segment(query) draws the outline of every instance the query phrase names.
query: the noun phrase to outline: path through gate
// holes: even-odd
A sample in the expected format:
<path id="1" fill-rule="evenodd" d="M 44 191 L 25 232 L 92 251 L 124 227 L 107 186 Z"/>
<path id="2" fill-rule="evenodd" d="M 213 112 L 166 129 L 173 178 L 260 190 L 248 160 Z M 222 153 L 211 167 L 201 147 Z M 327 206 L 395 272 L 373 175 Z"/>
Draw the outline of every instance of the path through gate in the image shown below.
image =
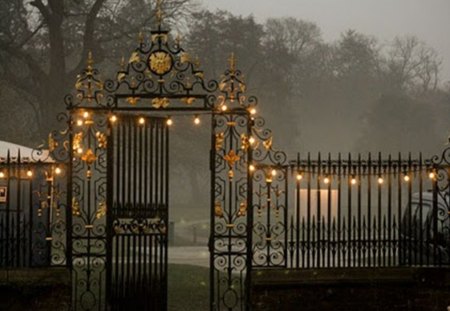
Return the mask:
<path id="1" fill-rule="evenodd" d="M 108 302 L 112 310 L 127 310 L 131 309 L 148 310 L 167 310 L 167 277 L 168 189 L 168 130 L 165 118 L 145 117 L 138 118 L 134 115 L 119 115 L 116 125 L 111 129 L 110 142 L 111 146 L 108 150 L 108 162 L 110 166 L 108 172 L 109 206 L 113 206 L 108 211 L 107 219 L 108 225 L 108 255 L 107 278 Z"/>

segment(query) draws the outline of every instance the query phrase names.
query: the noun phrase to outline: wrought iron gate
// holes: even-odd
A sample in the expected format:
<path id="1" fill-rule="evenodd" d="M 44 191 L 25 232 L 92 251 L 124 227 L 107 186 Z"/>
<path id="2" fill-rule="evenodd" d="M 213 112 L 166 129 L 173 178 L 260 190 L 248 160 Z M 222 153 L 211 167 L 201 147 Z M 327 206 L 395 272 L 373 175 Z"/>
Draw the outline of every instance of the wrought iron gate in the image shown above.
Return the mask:
<path id="1" fill-rule="evenodd" d="M 119 115 L 118 120 L 111 128 L 110 142 L 108 150 L 108 199 L 110 208 L 107 213 L 108 233 L 107 276 L 107 288 L 108 302 L 111 310 L 127 310 L 131 309 L 148 310 L 167 310 L 167 254 L 168 234 L 168 129 L 165 118 L 143 117 L 138 118 L 134 115 Z"/>

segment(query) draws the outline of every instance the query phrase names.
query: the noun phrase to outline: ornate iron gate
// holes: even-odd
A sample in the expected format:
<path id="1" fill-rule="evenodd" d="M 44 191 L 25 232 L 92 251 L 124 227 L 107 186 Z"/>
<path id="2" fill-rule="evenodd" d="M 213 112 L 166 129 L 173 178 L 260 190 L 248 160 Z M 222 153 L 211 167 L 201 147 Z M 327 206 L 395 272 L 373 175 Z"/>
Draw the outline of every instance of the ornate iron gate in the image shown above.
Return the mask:
<path id="1" fill-rule="evenodd" d="M 108 151 L 108 206 L 112 206 L 107 212 L 108 243 L 107 288 L 108 302 L 111 310 L 125 310 L 139 308 L 139 310 L 167 310 L 167 283 L 168 181 L 168 129 L 166 125 L 166 119 L 119 115 L 117 124 L 111 127 L 110 144 Z"/>

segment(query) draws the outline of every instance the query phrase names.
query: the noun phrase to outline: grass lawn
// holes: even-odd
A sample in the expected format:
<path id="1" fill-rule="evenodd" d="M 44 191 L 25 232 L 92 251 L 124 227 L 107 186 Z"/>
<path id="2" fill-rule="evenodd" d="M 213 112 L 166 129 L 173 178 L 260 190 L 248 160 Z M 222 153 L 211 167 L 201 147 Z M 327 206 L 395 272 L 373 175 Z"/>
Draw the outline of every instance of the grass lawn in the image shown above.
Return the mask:
<path id="1" fill-rule="evenodd" d="M 168 311 L 205 311 L 209 310 L 209 268 L 187 265 L 169 264 L 168 285 Z"/>

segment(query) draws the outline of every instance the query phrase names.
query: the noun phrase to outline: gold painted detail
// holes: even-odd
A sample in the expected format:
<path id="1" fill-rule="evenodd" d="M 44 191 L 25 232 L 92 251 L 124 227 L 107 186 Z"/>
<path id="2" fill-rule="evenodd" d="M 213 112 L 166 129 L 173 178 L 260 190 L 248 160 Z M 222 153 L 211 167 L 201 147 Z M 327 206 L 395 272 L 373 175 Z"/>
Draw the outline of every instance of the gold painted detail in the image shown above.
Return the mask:
<path id="1" fill-rule="evenodd" d="M 76 198 L 72 198 L 72 215 L 75 216 L 79 216 L 81 215 L 81 211 L 79 202 Z"/>
<path id="2" fill-rule="evenodd" d="M 191 59 L 190 54 L 189 54 L 185 52 L 183 52 L 180 57 L 180 62 L 182 63 L 186 63 L 191 61 Z"/>
<path id="3" fill-rule="evenodd" d="M 83 138 L 83 133 L 81 132 L 77 133 L 76 133 L 73 138 L 73 150 L 77 150 L 77 149 L 81 148 L 81 146 Z"/>
<path id="4" fill-rule="evenodd" d="M 181 101 L 185 104 L 189 106 L 190 106 L 195 102 L 195 98 L 193 97 L 184 97 L 186 98 L 182 98 Z"/>
<path id="5" fill-rule="evenodd" d="M 52 134 L 51 132 L 48 136 L 48 149 L 50 153 L 54 151 L 58 146 L 58 142 L 54 139 Z"/>
<path id="6" fill-rule="evenodd" d="M 244 133 L 242 133 L 241 136 L 241 149 L 246 150 L 248 149 L 250 145 L 248 136 Z"/>
<path id="7" fill-rule="evenodd" d="M 269 138 L 263 142 L 263 144 L 266 150 L 270 150 L 272 148 L 273 138 L 274 137 L 271 137 Z"/>
<path id="8" fill-rule="evenodd" d="M 99 203 L 98 208 L 95 215 L 96 219 L 99 219 L 105 216 L 107 211 L 107 209 L 106 202 L 103 201 Z"/>
<path id="9" fill-rule="evenodd" d="M 98 143 L 99 148 L 104 149 L 106 149 L 107 145 L 107 137 L 105 133 L 100 132 L 96 132 L 96 136 Z"/>
<path id="10" fill-rule="evenodd" d="M 81 160 L 85 162 L 89 165 L 90 165 L 95 162 L 97 158 L 93 151 L 89 148 L 81 158 Z"/>
<path id="11" fill-rule="evenodd" d="M 161 108 L 165 108 L 169 106 L 170 102 L 168 98 L 164 97 L 162 98 L 154 98 L 152 101 L 152 105 L 153 107 L 158 109 Z"/>
<path id="12" fill-rule="evenodd" d="M 139 97 L 129 97 L 128 96 L 127 101 L 131 106 L 136 106 L 136 105 L 140 99 Z"/>
<path id="13" fill-rule="evenodd" d="M 141 61 L 140 58 L 139 53 L 137 52 L 133 52 L 131 56 L 130 55 L 129 64 L 136 63 Z"/>
<path id="14" fill-rule="evenodd" d="M 215 138 L 216 138 L 215 143 L 215 148 L 217 151 L 223 148 L 224 138 L 224 134 L 222 131 L 221 133 L 217 133 Z"/>
<path id="15" fill-rule="evenodd" d="M 163 51 L 158 51 L 151 54 L 149 60 L 149 67 L 152 72 L 159 75 L 163 75 L 169 72 L 171 68 L 172 64 L 172 60 L 171 56 L 167 53 Z"/>
<path id="16" fill-rule="evenodd" d="M 215 204 L 215 208 L 214 209 L 215 215 L 216 217 L 220 217 L 220 218 L 224 217 L 224 213 L 221 205 L 221 202 L 217 201 Z"/>
<path id="17" fill-rule="evenodd" d="M 241 202 L 239 208 L 237 215 L 239 217 L 244 216 L 246 215 L 247 207 L 247 203 L 245 202 Z"/>

